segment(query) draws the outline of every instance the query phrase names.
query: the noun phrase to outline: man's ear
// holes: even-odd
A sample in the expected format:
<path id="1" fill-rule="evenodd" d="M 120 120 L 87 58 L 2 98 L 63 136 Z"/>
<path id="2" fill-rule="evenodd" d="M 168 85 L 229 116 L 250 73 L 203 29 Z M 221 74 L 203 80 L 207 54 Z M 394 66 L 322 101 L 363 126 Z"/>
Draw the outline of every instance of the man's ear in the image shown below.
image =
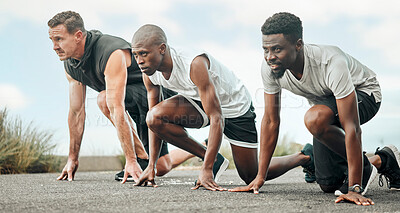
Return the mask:
<path id="1" fill-rule="evenodd" d="M 75 38 L 77 42 L 78 43 L 84 39 L 84 34 L 81 30 L 77 30 L 74 34 Z"/>
<path id="2" fill-rule="evenodd" d="M 164 55 L 166 51 L 167 48 L 165 43 L 162 43 L 160 46 L 160 54 Z"/>
<path id="3" fill-rule="evenodd" d="M 303 47 L 304 44 L 302 39 L 301 38 L 297 40 L 296 45 L 296 51 L 300 51 Z"/>

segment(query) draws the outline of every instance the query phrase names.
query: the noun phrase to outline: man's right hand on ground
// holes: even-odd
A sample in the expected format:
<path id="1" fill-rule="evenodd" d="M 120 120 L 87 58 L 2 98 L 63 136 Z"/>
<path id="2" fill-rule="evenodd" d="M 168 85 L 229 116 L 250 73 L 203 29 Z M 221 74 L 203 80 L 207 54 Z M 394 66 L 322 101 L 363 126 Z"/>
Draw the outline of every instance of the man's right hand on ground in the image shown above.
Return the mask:
<path id="1" fill-rule="evenodd" d="M 131 162 L 126 161 L 124 172 L 124 176 L 122 182 L 122 184 L 126 182 L 129 175 L 132 177 L 135 182 L 138 182 L 140 176 L 142 172 L 142 168 L 141 170 L 140 166 L 137 161 Z"/>
<path id="2" fill-rule="evenodd" d="M 77 160 L 68 159 L 67 163 L 64 168 L 61 174 L 57 179 L 58 180 L 66 180 L 71 181 L 75 178 L 74 177 L 79 165 L 79 161 Z"/>
<path id="3" fill-rule="evenodd" d="M 150 182 L 153 187 L 157 187 L 157 186 L 154 179 L 155 179 L 155 171 L 156 170 L 152 169 L 152 166 L 147 166 L 147 167 L 143 172 L 138 182 L 136 182 L 135 186 L 145 186 Z"/>

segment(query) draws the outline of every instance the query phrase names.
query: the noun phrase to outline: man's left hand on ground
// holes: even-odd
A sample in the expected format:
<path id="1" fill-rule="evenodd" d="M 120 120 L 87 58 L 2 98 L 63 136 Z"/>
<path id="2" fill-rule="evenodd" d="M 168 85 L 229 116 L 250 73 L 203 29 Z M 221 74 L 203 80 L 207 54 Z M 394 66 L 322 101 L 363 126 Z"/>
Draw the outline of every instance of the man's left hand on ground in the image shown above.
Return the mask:
<path id="1" fill-rule="evenodd" d="M 192 188 L 194 191 L 202 186 L 208 190 L 215 191 L 226 191 L 227 189 L 220 187 L 214 180 L 212 170 L 208 171 L 201 170 L 197 181 L 195 187 Z"/>
<path id="2" fill-rule="evenodd" d="M 259 194 L 259 190 L 263 185 L 265 181 L 263 178 L 260 178 L 256 177 L 248 186 L 238 187 L 237 187 L 233 189 L 229 189 L 228 191 L 233 192 L 246 192 L 253 191 L 254 194 Z"/>
<path id="3" fill-rule="evenodd" d="M 139 179 L 139 181 L 134 181 L 136 182 L 135 186 L 147 186 L 148 182 L 149 183 L 154 187 L 158 187 L 154 180 L 155 178 L 155 171 L 151 166 L 147 166 L 147 167 L 143 172 Z"/>
<path id="4" fill-rule="evenodd" d="M 370 205 L 374 205 L 374 202 L 369 198 L 367 198 L 358 193 L 354 192 L 350 192 L 347 194 L 343 194 L 338 197 L 335 201 L 337 203 L 344 201 L 353 202 L 358 205 L 368 206 Z"/>

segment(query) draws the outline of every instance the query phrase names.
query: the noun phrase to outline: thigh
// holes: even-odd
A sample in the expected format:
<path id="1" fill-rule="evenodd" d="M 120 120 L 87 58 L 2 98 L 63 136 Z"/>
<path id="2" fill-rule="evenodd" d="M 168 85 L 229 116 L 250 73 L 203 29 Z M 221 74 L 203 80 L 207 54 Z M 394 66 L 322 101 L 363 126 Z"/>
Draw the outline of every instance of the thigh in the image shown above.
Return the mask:
<path id="1" fill-rule="evenodd" d="M 199 128 L 203 126 L 204 120 L 203 116 L 199 110 L 199 108 L 195 106 L 196 103 L 181 95 L 177 95 L 172 97 L 161 102 L 152 108 L 149 115 L 151 118 L 156 118 L 168 123 L 172 123 L 183 127 L 194 128 Z"/>
<path id="2" fill-rule="evenodd" d="M 245 181 L 247 185 L 248 184 L 256 177 L 258 170 L 258 149 L 256 148 L 247 148 L 238 146 L 231 144 L 232 153 L 235 165 L 241 179 Z"/>

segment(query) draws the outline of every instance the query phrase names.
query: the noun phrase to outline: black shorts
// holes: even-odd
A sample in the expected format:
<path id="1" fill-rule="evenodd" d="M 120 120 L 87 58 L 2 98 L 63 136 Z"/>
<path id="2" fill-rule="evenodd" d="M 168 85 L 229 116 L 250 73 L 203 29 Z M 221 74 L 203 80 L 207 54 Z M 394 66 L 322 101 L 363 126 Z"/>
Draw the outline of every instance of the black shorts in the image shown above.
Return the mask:
<path id="1" fill-rule="evenodd" d="M 316 171 L 315 172 L 317 183 L 323 185 L 340 185 L 346 177 L 347 173 L 347 167 L 348 165 L 346 160 L 331 150 L 319 141 L 314 137 L 313 139 L 314 157 L 315 167 Z M 367 122 L 375 116 L 379 109 L 381 104 L 380 102 L 376 103 L 374 96 L 371 94 L 370 96 L 365 93 L 360 91 L 356 91 L 357 95 L 360 124 L 363 124 Z M 314 104 L 316 105 L 324 105 L 329 107 L 334 113 L 336 118 L 334 124 L 335 125 L 341 128 L 338 113 L 335 96 L 331 96 Z M 369 164 L 368 158 L 364 155 L 364 165 Z"/>
<path id="2" fill-rule="evenodd" d="M 254 107 L 251 105 L 247 112 L 243 115 L 235 118 L 225 118 L 225 122 L 224 133 L 225 137 L 231 144 L 242 147 L 249 148 L 258 148 L 257 132 L 255 122 L 256 115 L 254 111 Z M 188 97 L 183 96 L 199 111 L 203 118 L 203 125 L 199 128 L 204 127 L 209 125 L 209 121 L 208 117 L 204 111 L 203 107 L 200 101 L 194 100 Z"/>
<path id="3" fill-rule="evenodd" d="M 142 82 L 138 83 L 130 84 L 126 86 L 125 107 L 132 119 L 136 123 L 136 127 L 138 135 L 141 140 L 144 147 L 147 153 L 149 153 L 148 128 L 146 121 L 146 117 L 148 110 L 147 90 Z M 160 96 L 160 99 L 167 98 L 177 94 L 169 89 L 162 88 L 162 96 Z M 169 153 L 167 143 L 163 142 L 161 149 L 160 156 L 161 157 Z"/>

